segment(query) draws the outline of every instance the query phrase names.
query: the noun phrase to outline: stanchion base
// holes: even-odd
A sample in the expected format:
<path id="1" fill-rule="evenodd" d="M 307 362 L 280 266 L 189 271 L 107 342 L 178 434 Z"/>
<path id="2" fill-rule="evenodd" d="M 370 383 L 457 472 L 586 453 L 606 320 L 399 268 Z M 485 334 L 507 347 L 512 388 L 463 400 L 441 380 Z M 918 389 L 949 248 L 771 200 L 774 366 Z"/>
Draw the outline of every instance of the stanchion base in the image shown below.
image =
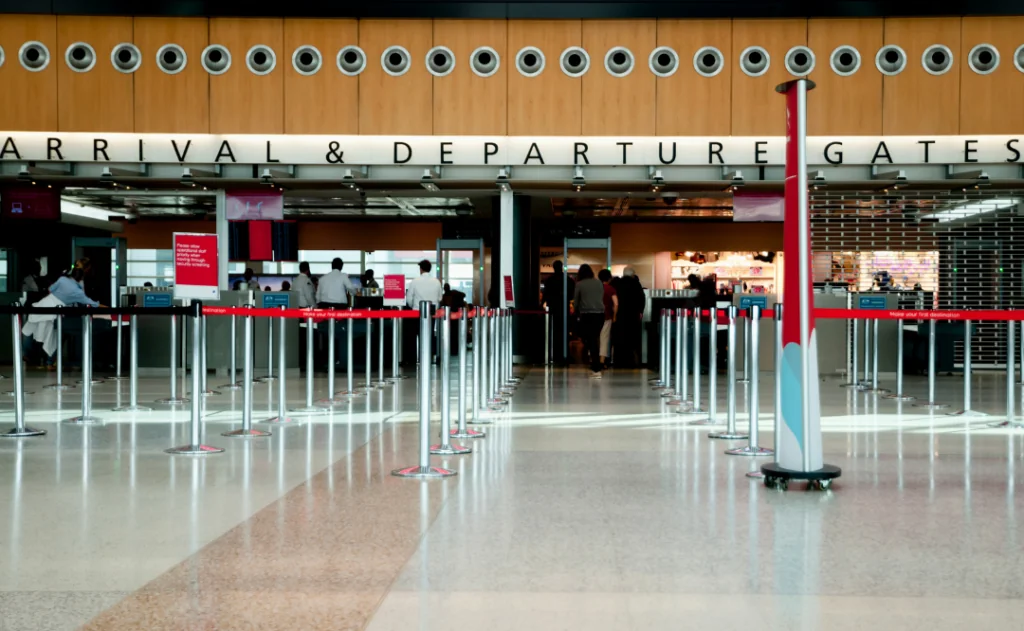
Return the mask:
<path id="1" fill-rule="evenodd" d="M 125 381 L 130 379 L 130 377 L 128 376 L 118 376 L 114 375 L 116 376 L 112 376 L 104 378 L 107 381 Z"/>
<path id="2" fill-rule="evenodd" d="M 460 445 L 450 443 L 446 445 L 442 444 L 435 444 L 430 447 L 430 453 L 433 455 L 460 455 L 472 453 L 472 448 Z"/>
<path id="3" fill-rule="evenodd" d="M 240 437 L 244 438 L 267 437 L 271 436 L 273 433 L 254 429 L 239 429 L 222 433 L 221 435 L 227 437 Z"/>
<path id="4" fill-rule="evenodd" d="M 174 448 L 166 449 L 165 453 L 173 455 L 208 455 L 224 452 L 223 448 L 214 447 L 206 445 L 184 445 Z"/>
<path id="5" fill-rule="evenodd" d="M 989 416 L 988 414 L 983 412 L 972 410 L 959 410 L 959 411 L 947 413 L 948 416 L 978 417 L 985 417 Z"/>
<path id="6" fill-rule="evenodd" d="M 224 384 L 217 387 L 223 390 L 230 391 L 234 391 L 242 389 L 242 385 L 238 383 L 233 383 L 231 384 Z"/>
<path id="7" fill-rule="evenodd" d="M 16 391 L 12 390 L 8 391 L 5 391 L 4 394 L 5 396 L 14 397 L 16 393 Z M 22 395 L 30 395 L 35 393 L 31 391 L 23 391 Z"/>
<path id="8" fill-rule="evenodd" d="M 266 424 L 283 425 L 297 425 L 301 423 L 295 420 L 288 417 L 282 417 L 276 416 L 261 422 Z"/>
<path id="9" fill-rule="evenodd" d="M 267 382 L 276 381 L 277 377 L 271 375 L 259 377 L 254 379 L 255 382 L 263 383 Z"/>
<path id="10" fill-rule="evenodd" d="M 474 414 L 474 417 L 468 420 L 466 424 L 473 425 L 488 425 L 494 423 L 493 419 L 488 418 L 484 417 L 476 417 Z M 481 412 L 487 412 L 486 411 Z"/>
<path id="11" fill-rule="evenodd" d="M 207 389 L 202 392 L 203 397 L 204 396 L 212 396 L 221 395 L 222 393 L 218 391 L 210 389 Z"/>
<path id="12" fill-rule="evenodd" d="M 64 384 L 50 384 L 43 387 L 44 390 L 65 390 L 73 388 L 75 386 L 71 386 Z"/>
<path id="13" fill-rule="evenodd" d="M 104 423 L 104 420 L 101 418 L 89 415 L 91 416 L 79 416 L 64 420 L 63 423 L 69 425 L 95 425 Z"/>
<path id="14" fill-rule="evenodd" d="M 1000 422 L 991 424 L 988 427 L 997 428 L 1024 429 L 1024 421 L 1012 420 L 1008 420 Z"/>
<path id="15" fill-rule="evenodd" d="M 670 396 L 672 397 L 667 397 L 665 403 L 669 406 L 681 406 L 685 404 L 685 401 L 681 398 L 677 396 Z"/>
<path id="16" fill-rule="evenodd" d="M 413 466 L 405 468 L 393 470 L 391 475 L 399 477 L 425 479 L 431 479 L 449 477 L 457 475 L 457 471 L 431 466 L 427 467 Z"/>
<path id="17" fill-rule="evenodd" d="M 691 421 L 687 424 L 691 426 L 704 426 L 717 425 L 721 423 L 710 417 L 703 418 Z M 696 414 L 696 412 L 691 412 L 687 414 Z M 700 412 L 703 414 L 707 414 L 707 412 Z"/>
<path id="18" fill-rule="evenodd" d="M 659 393 L 662 398 L 674 398 L 678 397 L 676 391 L 672 388 L 666 388 Z"/>
<path id="19" fill-rule="evenodd" d="M 137 405 L 133 406 L 129 405 L 127 406 L 123 406 L 117 407 L 112 409 L 112 411 L 119 412 L 145 412 L 152 411 L 152 408 Z"/>
<path id="20" fill-rule="evenodd" d="M 856 383 L 851 383 L 847 382 L 849 383 L 838 384 L 840 385 L 837 387 L 844 388 L 856 388 L 860 385 Z"/>
<path id="21" fill-rule="evenodd" d="M 891 391 L 890 389 L 882 388 L 874 388 L 869 391 L 879 396 L 884 396 L 890 393 Z"/>
<path id="22" fill-rule="evenodd" d="M 913 407 L 918 407 L 932 409 L 946 409 L 950 407 L 949 404 L 940 403 L 936 402 L 918 402 L 913 405 Z"/>
<path id="23" fill-rule="evenodd" d="M 902 402 L 905 401 L 912 401 L 916 400 L 916 397 L 908 395 L 896 393 L 884 395 L 882 398 L 889 400 L 893 400 Z"/>
<path id="24" fill-rule="evenodd" d="M 314 415 L 327 414 L 331 411 L 325 407 L 313 405 L 301 408 L 289 410 L 289 413 L 308 415 Z"/>
<path id="25" fill-rule="evenodd" d="M 750 471 L 745 474 L 746 477 L 753 479 L 762 479 L 766 476 L 760 471 Z"/>
<path id="26" fill-rule="evenodd" d="M 102 385 L 107 380 L 95 378 L 90 381 L 91 385 Z M 76 385 L 84 385 L 84 380 L 76 380 Z"/>
<path id="27" fill-rule="evenodd" d="M 376 389 L 383 389 L 393 384 L 391 381 L 385 380 L 378 380 L 372 383 Z"/>
<path id="28" fill-rule="evenodd" d="M 451 438 L 465 439 L 470 438 L 482 438 L 486 436 L 486 433 L 467 428 L 463 433 L 456 429 L 451 430 L 450 435 Z"/>
<path id="29" fill-rule="evenodd" d="M 721 440 L 746 440 L 750 437 L 747 433 L 731 432 L 725 431 L 723 432 L 713 432 L 708 435 L 709 438 Z"/>
<path id="30" fill-rule="evenodd" d="M 774 455 L 774 451 L 771 449 L 754 446 L 754 448 L 748 445 L 741 448 L 726 450 L 724 454 L 738 456 L 749 456 L 753 457 L 768 456 Z"/>
<path id="31" fill-rule="evenodd" d="M 184 405 L 190 403 L 190 400 L 185 398 L 176 397 L 174 398 L 169 398 L 157 400 L 156 399 L 155 403 L 175 406 L 176 405 Z"/>
<path id="32" fill-rule="evenodd" d="M 0 432 L 0 438 L 15 438 L 32 437 L 45 435 L 48 431 L 29 427 L 18 428 L 16 427 L 4 432 Z"/>
<path id="33" fill-rule="evenodd" d="M 805 480 L 811 483 L 810 488 L 816 488 L 822 490 L 829 490 L 833 480 L 841 476 L 841 469 L 833 465 L 824 464 L 821 469 L 810 471 L 799 471 L 783 468 L 777 463 L 770 463 L 762 466 L 761 471 L 764 475 L 764 479 L 766 487 L 787 490 L 789 480 Z"/>

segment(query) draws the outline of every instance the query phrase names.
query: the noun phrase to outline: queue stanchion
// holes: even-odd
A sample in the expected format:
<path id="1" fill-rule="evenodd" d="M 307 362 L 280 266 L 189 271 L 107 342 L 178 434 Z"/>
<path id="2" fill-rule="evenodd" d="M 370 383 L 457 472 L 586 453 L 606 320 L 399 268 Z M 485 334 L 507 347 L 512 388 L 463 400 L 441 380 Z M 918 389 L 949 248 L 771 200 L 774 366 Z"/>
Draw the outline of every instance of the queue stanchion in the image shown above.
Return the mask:
<path id="1" fill-rule="evenodd" d="M 859 384 L 858 379 L 858 355 L 859 351 L 858 342 L 859 320 L 855 318 L 851 318 L 852 336 L 852 342 L 848 341 L 850 345 L 848 347 L 851 353 L 851 363 L 849 366 L 850 370 L 847 383 L 841 384 L 840 387 L 849 388 L 858 388 Z"/>
<path id="2" fill-rule="evenodd" d="M 502 371 L 502 378 L 499 385 L 500 389 L 502 395 L 510 398 L 515 392 L 517 380 L 512 375 L 512 342 L 511 311 L 508 309 L 504 309 L 499 331 L 502 338 L 502 354 L 500 358 L 500 363 Z"/>
<path id="3" fill-rule="evenodd" d="M 936 354 L 937 320 L 930 320 L 929 325 L 928 348 L 928 401 L 915 403 L 914 406 L 932 409 L 944 409 L 949 407 L 948 404 L 940 403 L 936 402 L 936 384 L 935 380 L 936 374 Z M 1011 346 L 1011 353 L 1008 360 L 1012 363 L 1013 359 Z"/>
<path id="4" fill-rule="evenodd" d="M 468 345 L 468 336 L 469 312 L 466 308 L 460 310 L 458 321 L 458 343 L 459 363 L 458 386 L 458 428 L 451 431 L 451 437 L 460 439 L 469 438 L 481 438 L 485 436 L 484 432 L 467 428 L 467 383 L 468 359 L 467 355 Z M 475 415 L 475 395 L 473 409 Z"/>
<path id="5" fill-rule="evenodd" d="M 56 324 L 57 350 L 56 348 L 56 383 L 44 386 L 44 389 L 62 391 L 72 387 L 64 384 L 63 379 L 63 314 L 57 314 L 55 318 Z"/>
<path id="6" fill-rule="evenodd" d="M 675 373 L 674 386 L 674 390 L 667 391 L 661 395 L 668 398 L 667 405 L 684 405 L 685 397 L 683 393 L 685 389 L 685 375 L 683 374 L 684 356 L 683 350 L 685 337 L 683 309 L 677 308 L 675 311 L 675 316 L 676 334 L 674 340 L 674 347 L 675 347 L 673 368 Z"/>
<path id="7" fill-rule="evenodd" d="M 871 383 L 870 391 L 882 395 L 890 393 L 890 390 L 879 386 L 879 319 L 875 317 L 872 321 L 873 332 Z"/>
<path id="8" fill-rule="evenodd" d="M 396 383 L 403 378 L 400 373 L 400 350 L 401 338 L 400 334 L 401 328 L 401 318 L 393 317 L 392 319 L 392 375 L 388 379 L 389 382 Z"/>
<path id="9" fill-rule="evenodd" d="M 486 353 L 483 347 L 486 339 L 484 332 L 484 322 L 483 309 L 478 307 L 473 311 L 473 347 L 472 352 L 473 372 L 472 393 L 471 397 L 473 414 L 468 423 L 473 424 L 489 424 L 493 421 L 486 417 L 487 409 L 486 405 L 487 397 L 483 390 L 483 381 L 485 377 L 485 363 L 482 359 Z"/>
<path id="10" fill-rule="evenodd" d="M 750 351 L 750 361 L 748 405 L 749 426 L 748 431 L 748 444 L 743 447 L 725 451 L 727 455 L 750 456 L 769 456 L 775 454 L 772 449 L 760 447 L 759 442 L 759 354 L 761 310 L 760 305 L 752 305 L 748 311 L 748 320 L 750 327 L 749 345 Z M 759 470 L 751 473 L 757 473 L 763 475 Z"/>
<path id="11" fill-rule="evenodd" d="M 479 401 L 478 414 L 482 417 L 489 409 L 488 403 L 490 398 L 489 383 L 489 341 L 488 337 L 489 321 L 489 315 L 487 307 L 481 307 L 479 323 L 474 332 L 474 349 L 478 344 L 481 348 L 479 359 L 480 368 Z M 479 422 L 484 422 L 484 418 L 479 418 Z"/>
<path id="12" fill-rule="evenodd" d="M 427 479 L 447 477 L 457 475 L 456 471 L 430 465 L 431 368 L 432 351 L 431 337 L 432 321 L 430 311 L 430 303 L 424 301 L 419 304 L 419 380 L 417 384 L 419 404 L 419 434 L 418 465 L 392 470 L 392 475 L 400 477 Z"/>
<path id="13" fill-rule="evenodd" d="M 1020 377 L 1017 381 L 1018 384 L 1024 385 L 1024 319 L 1020 323 L 1020 331 L 1021 343 L 1019 349 L 1019 355 L 1021 371 Z M 1012 349 L 1011 352 L 1012 355 Z"/>
<path id="14" fill-rule="evenodd" d="M 264 376 L 257 379 L 260 382 L 266 382 L 275 380 L 274 369 L 274 341 L 273 328 L 274 320 L 271 316 L 267 318 L 268 326 L 267 353 L 267 374 Z"/>
<path id="15" fill-rule="evenodd" d="M 230 316 L 229 370 L 228 383 L 218 387 L 224 390 L 237 390 L 242 388 L 241 382 L 236 379 L 237 375 L 237 328 L 237 319 L 235 313 Z"/>
<path id="16" fill-rule="evenodd" d="M 382 316 L 379 320 L 378 347 L 378 379 L 374 384 L 377 388 L 382 388 L 386 386 L 390 383 L 385 377 L 385 347 L 386 331 L 385 320 Z"/>
<path id="17" fill-rule="evenodd" d="M 903 393 L 903 370 L 904 362 L 903 358 L 904 344 L 903 336 L 904 330 L 904 321 L 901 319 L 897 319 L 897 343 L 896 388 L 895 392 L 884 395 L 883 398 L 900 402 L 907 401 L 912 401 L 916 398 Z"/>
<path id="18" fill-rule="evenodd" d="M 208 379 L 207 360 L 208 353 L 207 334 L 207 315 L 201 315 L 201 337 L 202 335 L 201 346 L 202 350 L 199 370 L 201 371 L 201 386 L 203 396 L 207 396 L 220 395 L 220 392 L 208 388 L 207 379 Z"/>
<path id="19" fill-rule="evenodd" d="M 742 369 L 743 371 L 742 378 L 738 380 L 738 383 L 745 384 L 750 384 L 750 367 L 751 339 L 751 332 L 752 320 L 749 315 L 749 309 L 747 315 L 742 317 L 741 323 L 743 334 L 743 362 Z"/>
<path id="20" fill-rule="evenodd" d="M 497 410 L 508 403 L 501 395 L 499 390 L 498 373 L 498 357 L 500 349 L 500 340 L 497 335 L 498 325 L 498 310 L 492 308 L 488 326 L 489 346 L 489 356 L 487 361 L 489 365 L 488 391 L 488 404 L 490 409 Z"/>
<path id="21" fill-rule="evenodd" d="M 115 362 L 115 375 L 106 379 L 114 381 L 122 381 L 129 378 L 123 375 L 122 366 L 123 342 L 123 320 L 121 315 L 116 315 L 116 329 L 117 333 L 116 337 L 115 348 L 116 355 Z"/>
<path id="22" fill-rule="evenodd" d="M 701 340 L 700 336 L 701 326 L 701 308 L 695 307 L 694 312 L 692 343 L 693 349 L 692 353 L 693 377 L 693 386 L 692 403 L 689 410 L 680 409 L 681 413 L 694 414 L 704 414 L 704 410 L 700 406 L 701 378 Z M 700 425 L 709 424 L 704 420 L 698 420 L 689 423 L 693 425 Z"/>
<path id="23" fill-rule="evenodd" d="M 470 453 L 472 448 L 452 442 L 451 415 L 451 332 L 451 310 L 449 306 L 444 306 L 442 313 L 443 317 L 441 321 L 439 347 L 440 383 L 441 426 L 440 431 L 440 443 L 431 446 L 430 453 L 436 455 L 458 455 Z"/>
<path id="24" fill-rule="evenodd" d="M 278 386 L 278 407 L 276 416 L 266 420 L 265 423 L 279 425 L 293 425 L 297 423 L 295 420 L 287 416 L 286 407 L 286 324 L 287 318 L 282 315 L 278 318 L 279 322 L 278 374 L 277 376 Z M 269 322 L 272 329 L 273 321 L 270 317 Z M 282 307 L 282 312 L 286 309 Z"/>
<path id="25" fill-rule="evenodd" d="M 710 316 L 709 331 L 709 384 L 707 417 L 693 421 L 689 425 L 712 425 L 717 424 L 716 418 L 717 414 L 717 333 L 718 311 L 717 307 L 712 307 L 707 310 Z M 694 407 L 698 406 L 699 379 L 695 379 L 695 392 Z M 698 362 L 695 366 L 695 374 L 699 375 L 700 371 L 699 356 L 699 349 L 697 355 Z M 694 335 L 698 350 L 700 343 L 699 338 Z M 699 328 L 699 324 L 695 323 L 695 327 Z"/>
<path id="26" fill-rule="evenodd" d="M 191 411 L 189 433 L 189 443 L 181 446 L 168 449 L 164 452 L 173 455 L 206 455 L 224 452 L 222 448 L 205 445 L 202 440 L 201 400 L 200 396 L 193 396 L 191 402 Z M 194 311 L 191 317 L 192 321 L 192 347 L 191 351 L 193 368 L 192 375 L 192 391 L 196 393 L 201 392 L 202 384 L 199 368 L 202 364 L 201 348 L 202 336 L 202 328 L 201 303 L 197 301 L 191 305 Z"/>
<path id="27" fill-rule="evenodd" d="M 510 308 L 506 310 L 506 322 L 505 326 L 507 343 L 506 348 L 506 383 L 514 389 L 522 379 L 515 375 L 514 350 L 514 311 Z"/>
<path id="28" fill-rule="evenodd" d="M 949 415 L 974 417 L 981 417 L 988 416 L 984 412 L 972 410 L 971 405 L 972 391 L 971 387 L 972 371 L 972 321 L 967 319 L 964 323 L 964 359 L 963 363 L 964 379 L 963 408 L 956 412 L 949 413 Z M 1014 325 L 1010 322 L 1011 327 Z"/>
<path id="29" fill-rule="evenodd" d="M 678 374 L 675 381 L 672 376 L 676 366 L 673 354 L 673 349 L 675 345 L 673 341 L 673 336 L 675 317 L 675 310 L 669 309 L 665 309 L 666 321 L 665 328 L 666 332 L 664 337 L 662 350 L 664 361 L 664 386 L 657 388 L 662 398 L 672 398 L 676 396 L 675 388 L 677 387 Z"/>
<path id="30" fill-rule="evenodd" d="M 64 423 L 72 425 L 90 425 L 102 423 L 103 419 L 92 415 L 92 386 L 93 382 L 92 375 L 93 370 L 92 347 L 92 316 L 85 315 L 81 317 L 83 321 L 82 362 L 82 410 L 81 415 L 65 420 Z"/>
<path id="31" fill-rule="evenodd" d="M 242 390 L 242 429 L 225 432 L 221 436 L 230 437 L 256 438 L 258 437 L 270 437 L 272 433 L 252 428 L 252 409 L 253 405 L 252 386 L 254 382 L 253 377 L 253 319 L 251 315 L 244 316 L 243 331 L 244 348 L 243 357 L 243 374 L 241 386 Z"/>
<path id="32" fill-rule="evenodd" d="M 709 437 L 714 439 L 733 440 L 747 439 L 749 435 L 738 432 L 736 426 L 736 406 L 737 402 L 736 389 L 737 380 L 736 375 L 736 323 L 738 308 L 731 304 L 726 310 L 727 316 L 727 410 L 726 428 L 723 432 L 710 432 Z"/>
<path id="33" fill-rule="evenodd" d="M 1006 375 L 1006 421 L 991 424 L 992 427 L 1001 428 L 1024 428 L 1024 421 L 1016 419 L 1015 404 L 1016 400 L 1015 377 L 1015 333 L 1016 325 L 1013 320 L 1008 320 L 1007 325 Z"/>
<path id="34" fill-rule="evenodd" d="M 24 383 L 24 367 L 22 353 L 22 342 L 21 337 L 22 319 L 20 314 L 14 313 L 11 317 L 13 358 L 14 402 L 15 426 L 4 432 L 0 432 L 0 438 L 23 438 L 46 435 L 47 431 L 25 426 Z"/>
<path id="35" fill-rule="evenodd" d="M 354 381 L 355 377 L 354 368 L 354 319 L 348 318 L 346 322 L 346 364 L 346 390 L 338 394 L 349 399 L 363 393 L 355 388 Z"/>
<path id="36" fill-rule="evenodd" d="M 292 413 L 305 415 L 326 414 L 329 410 L 322 406 L 315 405 L 314 400 L 314 381 L 315 377 L 314 354 L 315 341 L 314 332 L 314 322 L 312 317 L 306 317 L 306 372 L 305 407 L 290 410 Z"/>
<path id="37" fill-rule="evenodd" d="M 130 340 L 129 345 L 130 361 L 129 390 L 130 394 L 129 399 L 129 405 L 116 408 L 112 411 L 126 412 L 143 411 L 150 411 L 151 408 L 138 405 L 138 317 L 135 313 L 130 316 Z"/>
<path id="38" fill-rule="evenodd" d="M 671 326 L 668 322 L 668 310 L 664 308 L 660 310 L 659 325 L 659 340 L 658 377 L 654 380 L 652 388 L 656 391 L 663 391 L 670 386 L 670 378 L 668 374 L 669 358 L 667 357 L 668 351 L 668 338 Z"/>
<path id="39" fill-rule="evenodd" d="M 777 302 L 774 307 L 773 320 L 774 337 L 773 342 L 774 390 L 773 423 L 773 454 L 778 454 L 780 449 L 782 430 L 782 373 L 784 364 L 782 339 L 783 305 Z M 759 469 L 746 473 L 746 477 L 757 479 L 765 478 L 764 473 Z"/>
<path id="40" fill-rule="evenodd" d="M 551 366 L 551 344 L 550 313 L 549 309 L 546 305 L 544 308 L 544 337 L 545 343 L 544 366 Z"/>
<path id="41" fill-rule="evenodd" d="M 335 377 L 335 350 L 336 320 L 331 317 L 328 322 L 328 393 L 326 398 L 319 401 L 322 404 L 330 404 L 334 402 L 336 395 L 335 386 L 336 382 Z"/>
<path id="42" fill-rule="evenodd" d="M 364 391 L 369 392 L 375 388 L 372 379 L 372 319 L 366 319 L 365 348 L 365 376 Z"/>
<path id="43" fill-rule="evenodd" d="M 170 360 L 169 364 L 170 376 L 170 392 L 169 397 L 155 401 L 158 403 L 170 405 L 182 405 L 189 402 L 189 399 L 177 396 L 177 376 L 178 370 L 177 366 L 178 350 L 177 333 L 178 329 L 177 316 L 173 314 L 170 317 Z"/>
<path id="44" fill-rule="evenodd" d="M 871 362 L 871 345 L 872 333 L 869 321 L 865 319 L 864 323 L 863 350 L 863 375 L 859 383 L 858 390 L 865 391 L 871 390 L 871 376 L 870 372 Z"/>
<path id="45" fill-rule="evenodd" d="M 682 324 L 679 334 L 680 340 L 680 372 L 679 395 L 684 405 L 686 405 L 689 399 L 688 387 L 689 383 L 688 375 L 689 369 L 689 350 L 688 345 L 689 341 L 690 315 L 690 309 L 682 309 Z"/>

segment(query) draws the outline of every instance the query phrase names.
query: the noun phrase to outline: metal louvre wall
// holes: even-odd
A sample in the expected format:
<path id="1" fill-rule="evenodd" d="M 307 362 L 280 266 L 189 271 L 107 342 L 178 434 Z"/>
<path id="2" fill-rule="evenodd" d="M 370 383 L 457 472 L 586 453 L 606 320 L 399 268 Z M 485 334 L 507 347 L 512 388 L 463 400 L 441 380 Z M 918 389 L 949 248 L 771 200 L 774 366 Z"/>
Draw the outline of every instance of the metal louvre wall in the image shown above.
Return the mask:
<path id="1" fill-rule="evenodd" d="M 959 191 L 955 193 L 923 191 L 879 191 L 859 193 L 813 191 L 812 196 L 812 250 L 814 282 L 848 283 L 860 291 L 870 291 L 886 280 L 881 272 L 887 272 L 892 284 L 899 292 L 898 302 L 901 308 L 978 309 L 1024 309 L 1024 217 L 1020 212 L 1024 191 Z M 972 340 L 972 361 L 975 366 L 1005 367 L 1007 329 L 1003 323 L 977 323 Z M 956 342 L 955 363 L 962 364 L 962 342 Z"/>

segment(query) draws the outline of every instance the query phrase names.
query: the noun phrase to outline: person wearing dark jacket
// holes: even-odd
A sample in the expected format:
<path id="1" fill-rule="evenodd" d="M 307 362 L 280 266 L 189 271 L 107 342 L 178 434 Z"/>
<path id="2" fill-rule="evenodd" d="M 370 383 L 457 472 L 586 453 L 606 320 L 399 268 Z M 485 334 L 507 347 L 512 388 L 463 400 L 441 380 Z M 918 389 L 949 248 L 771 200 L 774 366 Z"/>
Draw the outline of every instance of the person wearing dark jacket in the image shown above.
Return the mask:
<path id="1" fill-rule="evenodd" d="M 618 317 L 613 329 L 613 337 L 615 346 L 614 359 L 616 366 L 629 368 L 639 365 L 639 353 L 642 336 L 642 322 L 646 304 L 646 296 L 639 280 L 632 267 L 625 267 L 622 276 L 611 281 L 617 292 L 619 302 Z"/>
<path id="2" fill-rule="evenodd" d="M 567 363 L 563 333 L 565 329 L 568 307 L 565 299 L 572 300 L 575 293 L 575 283 L 571 277 L 564 276 L 563 265 L 562 261 L 555 261 L 553 265 L 554 272 L 545 279 L 542 297 L 542 302 L 548 308 L 551 330 L 552 360 L 555 364 L 562 365 Z"/>

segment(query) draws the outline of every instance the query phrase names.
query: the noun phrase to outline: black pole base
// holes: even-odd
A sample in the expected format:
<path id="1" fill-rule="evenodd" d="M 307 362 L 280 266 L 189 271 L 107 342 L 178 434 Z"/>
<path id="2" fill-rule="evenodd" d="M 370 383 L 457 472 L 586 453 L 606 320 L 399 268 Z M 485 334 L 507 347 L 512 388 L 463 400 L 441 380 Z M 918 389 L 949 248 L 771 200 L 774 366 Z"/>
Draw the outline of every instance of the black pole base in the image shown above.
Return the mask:
<path id="1" fill-rule="evenodd" d="M 820 469 L 811 471 L 800 471 L 787 469 L 776 463 L 762 465 L 761 470 L 764 476 L 765 485 L 770 488 L 774 488 L 787 491 L 789 482 L 795 480 L 809 481 L 809 489 L 829 490 L 833 480 L 841 476 L 841 469 L 837 466 L 825 464 Z"/>

